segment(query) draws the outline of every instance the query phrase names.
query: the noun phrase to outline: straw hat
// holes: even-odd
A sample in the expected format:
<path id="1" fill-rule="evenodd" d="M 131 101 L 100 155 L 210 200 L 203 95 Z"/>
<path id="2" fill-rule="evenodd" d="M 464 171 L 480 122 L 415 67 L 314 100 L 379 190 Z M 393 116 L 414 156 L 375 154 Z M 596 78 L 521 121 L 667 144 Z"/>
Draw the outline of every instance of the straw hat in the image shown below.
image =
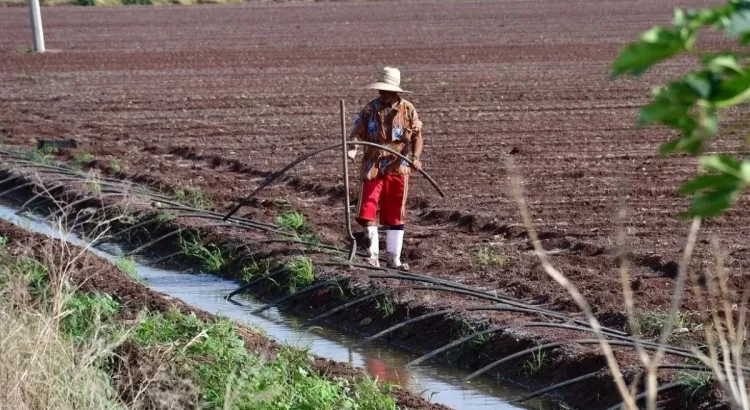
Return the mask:
<path id="1" fill-rule="evenodd" d="M 380 76 L 379 81 L 378 81 L 367 86 L 368 89 L 381 90 L 387 91 L 408 93 L 410 91 L 401 90 L 400 83 L 400 71 L 396 68 L 386 67 L 381 71 Z"/>

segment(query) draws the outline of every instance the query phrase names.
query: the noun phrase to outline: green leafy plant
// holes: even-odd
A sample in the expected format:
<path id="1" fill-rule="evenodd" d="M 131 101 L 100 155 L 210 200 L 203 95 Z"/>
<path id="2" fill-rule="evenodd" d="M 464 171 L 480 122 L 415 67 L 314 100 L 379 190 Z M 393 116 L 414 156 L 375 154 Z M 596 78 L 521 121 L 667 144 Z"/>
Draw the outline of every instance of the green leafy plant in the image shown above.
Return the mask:
<path id="1" fill-rule="evenodd" d="M 175 219 L 175 215 L 170 213 L 164 212 L 159 212 L 155 217 L 158 223 L 162 224 L 171 222 Z"/>
<path id="2" fill-rule="evenodd" d="M 713 374 L 709 372 L 678 372 L 677 377 L 677 381 L 685 387 L 690 395 L 688 402 L 692 402 L 695 395 L 699 391 L 708 389 L 710 383 L 713 377 Z"/>
<path id="3" fill-rule="evenodd" d="M 532 352 L 532 358 L 524 363 L 523 368 L 529 377 L 532 377 L 537 375 L 543 370 L 547 363 L 546 353 L 540 348 Z"/>
<path id="4" fill-rule="evenodd" d="M 726 4 L 710 8 L 685 10 L 677 9 L 671 26 L 665 27 L 657 26 L 640 35 L 637 41 L 625 47 L 612 65 L 612 76 L 627 74 L 638 76 L 659 63 L 686 55 L 694 57 L 700 68 L 686 73 L 680 78 L 663 87 L 655 88 L 653 101 L 641 109 L 638 126 L 661 125 L 677 131 L 680 136 L 663 144 L 660 150 L 661 155 L 679 152 L 697 156 L 701 170 L 697 176 L 684 184 L 678 192 L 683 195 L 693 195 L 689 215 L 704 217 L 715 216 L 729 208 L 750 183 L 750 160 L 736 158 L 729 155 L 704 155 L 710 141 L 719 135 L 719 115 L 721 111 L 746 102 L 750 96 L 750 67 L 747 63 L 748 52 L 730 50 L 710 51 L 699 50 L 696 45 L 699 32 L 709 30 L 723 32 L 725 36 L 744 46 L 750 43 L 750 4 L 743 0 L 728 0 Z"/>
<path id="5" fill-rule="evenodd" d="M 48 148 L 41 150 L 35 150 L 30 153 L 29 159 L 34 162 L 43 165 L 54 165 L 55 162 L 48 156 L 53 151 Z"/>
<path id="6" fill-rule="evenodd" d="M 390 296 L 386 296 L 381 299 L 377 301 L 376 309 L 382 313 L 384 317 L 389 317 L 395 314 L 396 308 L 396 303 L 394 299 Z"/>
<path id="7" fill-rule="evenodd" d="M 9 240 L 7 236 L 0 236 L 0 248 L 4 248 L 7 245 Z"/>
<path id="8" fill-rule="evenodd" d="M 108 166 L 108 170 L 112 173 L 120 173 L 122 170 L 121 166 L 118 160 L 116 159 L 111 159 L 109 162 Z"/>
<path id="9" fill-rule="evenodd" d="M 314 272 L 314 268 L 311 259 L 306 257 L 300 257 L 288 264 L 289 274 L 289 292 L 293 293 L 302 288 L 309 286 L 315 281 Z"/>
<path id="10" fill-rule="evenodd" d="M 655 337 L 659 336 L 669 320 L 669 313 L 660 311 L 645 311 L 640 313 L 636 319 L 636 324 L 638 325 L 641 335 L 645 337 Z M 694 330 L 698 325 L 693 319 L 689 312 L 680 312 L 675 318 L 673 325 L 673 329 L 687 329 L 690 331 Z M 673 333 L 669 339 L 672 343 L 677 335 Z"/>
<path id="11" fill-rule="evenodd" d="M 203 262 L 204 268 L 213 273 L 217 273 L 224 269 L 227 263 L 220 248 L 213 244 L 204 244 L 201 239 L 199 234 L 190 234 L 186 236 L 181 234 L 179 236 L 179 245 L 181 254 L 185 256 L 197 258 Z"/>
<path id="12" fill-rule="evenodd" d="M 190 188 L 186 189 L 178 189 L 174 191 L 174 197 L 179 201 L 194 208 L 203 209 L 209 209 L 213 208 L 213 204 L 211 200 L 201 188 Z"/>
<path id="13" fill-rule="evenodd" d="M 67 302 L 65 306 L 65 315 L 61 323 L 63 333 L 75 341 L 81 343 L 91 339 L 93 330 L 98 328 L 100 322 L 108 320 L 117 312 L 119 305 L 109 294 L 83 294 L 79 293 L 72 296 Z"/>
<path id="14" fill-rule="evenodd" d="M 480 332 L 484 329 L 480 326 L 467 322 L 462 322 L 461 327 L 459 333 L 459 338 L 464 338 L 475 334 Z M 491 333 L 487 333 L 474 337 L 469 341 L 473 346 L 478 347 L 485 345 L 490 342 L 493 336 Z"/>
<path id="15" fill-rule="evenodd" d="M 294 232 L 300 235 L 307 234 L 311 232 L 312 230 L 304 215 L 302 213 L 295 211 L 285 212 L 281 214 L 277 217 L 277 223 L 283 228 Z"/>
<path id="16" fill-rule="evenodd" d="M 477 252 L 477 260 L 480 266 L 485 267 L 501 267 L 507 264 L 508 258 L 505 256 L 499 253 L 497 249 L 493 247 L 484 246 L 479 248 Z"/>
<path id="17" fill-rule="evenodd" d="M 87 166 L 91 164 L 94 160 L 94 158 L 93 154 L 86 152 L 82 152 L 84 153 L 79 153 L 73 156 L 72 161 L 73 164 L 79 166 Z"/>
<path id="18" fill-rule="evenodd" d="M 144 280 L 139 276 L 136 263 L 131 257 L 120 257 L 115 261 L 115 266 L 121 271 L 125 273 L 136 281 L 141 282 Z"/>
<path id="19" fill-rule="evenodd" d="M 270 263 L 266 260 L 261 261 L 260 263 L 254 260 L 252 262 L 244 266 L 243 265 L 242 273 L 240 279 L 245 282 L 249 282 L 254 279 L 267 273 L 268 273 Z"/>

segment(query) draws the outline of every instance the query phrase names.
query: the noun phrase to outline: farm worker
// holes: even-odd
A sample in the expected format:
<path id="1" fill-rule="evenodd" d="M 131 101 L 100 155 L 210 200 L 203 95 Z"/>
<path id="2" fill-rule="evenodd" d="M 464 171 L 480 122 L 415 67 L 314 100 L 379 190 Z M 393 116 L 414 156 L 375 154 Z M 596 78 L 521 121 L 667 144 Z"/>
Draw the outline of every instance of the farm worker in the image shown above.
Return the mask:
<path id="1" fill-rule="evenodd" d="M 388 268 L 408 271 L 409 267 L 401 262 L 401 254 L 403 245 L 406 204 L 411 165 L 397 156 L 384 150 L 374 147 L 365 146 L 361 166 L 361 184 L 357 220 L 365 229 L 365 236 L 368 240 L 368 263 L 379 267 L 378 215 L 380 224 L 387 226 L 386 250 Z M 410 159 L 416 168 L 421 169 L 420 157 L 423 147 L 422 124 L 413 105 L 398 94 L 407 92 L 400 88 L 400 72 L 397 68 L 385 67 L 380 74 L 379 81 L 371 84 L 366 88 L 378 90 L 380 96 L 367 104 L 355 118 L 349 138 L 372 142 L 390 148 Z M 357 154 L 357 145 L 348 151 L 349 158 L 353 161 Z"/>

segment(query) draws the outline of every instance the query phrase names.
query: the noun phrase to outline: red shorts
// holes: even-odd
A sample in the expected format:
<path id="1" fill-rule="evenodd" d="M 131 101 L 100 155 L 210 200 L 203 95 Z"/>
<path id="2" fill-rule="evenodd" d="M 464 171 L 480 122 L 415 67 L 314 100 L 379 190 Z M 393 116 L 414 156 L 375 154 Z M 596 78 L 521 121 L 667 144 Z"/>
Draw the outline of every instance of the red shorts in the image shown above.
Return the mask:
<path id="1" fill-rule="evenodd" d="M 408 190 L 408 180 L 409 176 L 399 175 L 386 175 L 385 177 L 377 178 L 373 180 L 363 182 L 360 194 L 357 219 L 361 222 L 377 222 L 378 207 L 380 212 L 379 216 L 380 224 L 393 226 L 404 224 L 405 218 L 405 207 Z"/>

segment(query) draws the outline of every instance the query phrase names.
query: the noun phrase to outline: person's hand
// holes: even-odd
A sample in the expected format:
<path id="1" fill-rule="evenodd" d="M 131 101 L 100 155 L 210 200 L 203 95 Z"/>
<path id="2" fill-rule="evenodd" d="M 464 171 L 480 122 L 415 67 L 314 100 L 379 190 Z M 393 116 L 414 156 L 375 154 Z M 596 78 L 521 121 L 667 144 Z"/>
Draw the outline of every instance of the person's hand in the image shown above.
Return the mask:
<path id="1" fill-rule="evenodd" d="M 420 160 L 415 158 L 412 158 L 411 160 L 413 165 L 411 166 L 414 168 L 418 170 L 422 170 L 423 166 Z"/>
<path id="2" fill-rule="evenodd" d="M 353 148 L 353 149 L 348 150 L 347 155 L 349 159 L 353 162 L 355 161 L 355 158 L 357 154 L 357 148 Z"/>

